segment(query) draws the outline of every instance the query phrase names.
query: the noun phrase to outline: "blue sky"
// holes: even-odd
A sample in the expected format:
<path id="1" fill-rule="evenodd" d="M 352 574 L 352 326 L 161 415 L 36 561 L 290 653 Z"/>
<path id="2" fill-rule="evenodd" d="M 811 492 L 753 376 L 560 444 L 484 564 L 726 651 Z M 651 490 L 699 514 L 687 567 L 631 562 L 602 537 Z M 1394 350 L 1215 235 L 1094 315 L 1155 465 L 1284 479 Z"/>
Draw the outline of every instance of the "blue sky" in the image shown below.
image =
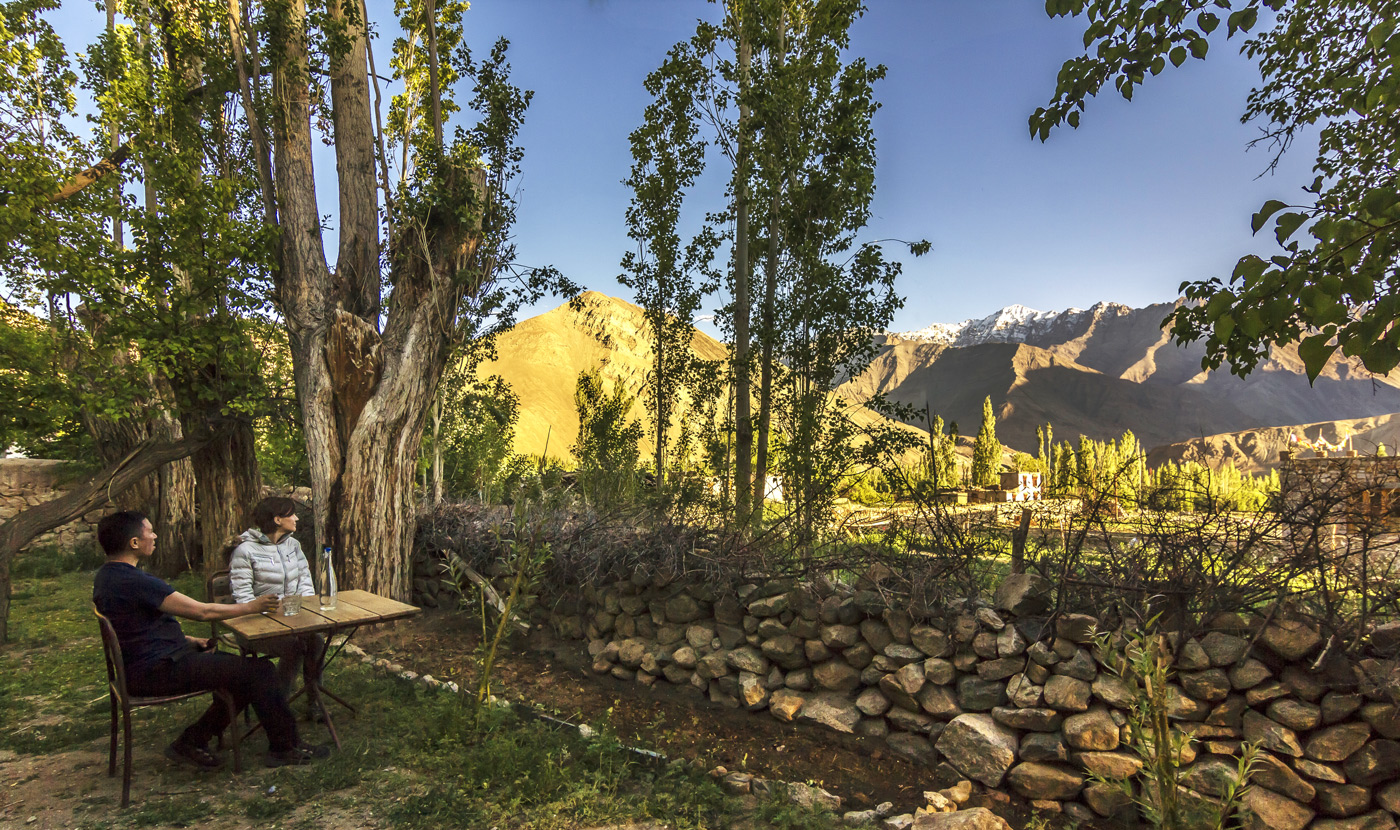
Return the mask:
<path id="1" fill-rule="evenodd" d="M 1213 41 L 1210 57 L 1149 80 L 1130 103 L 1108 94 L 1093 102 L 1079 130 L 1058 132 L 1044 144 L 1028 136 L 1027 117 L 1050 98 L 1060 63 L 1081 51 L 1082 20 L 1050 20 L 1037 0 L 868 0 L 869 10 L 852 31 L 852 53 L 888 66 L 888 77 L 877 89 L 878 188 L 867 238 L 930 239 L 932 254 L 907 261 L 898 289 L 908 300 L 892 326 L 898 330 L 983 316 L 1014 302 L 1045 310 L 1115 301 L 1137 306 L 1174 299 L 1181 280 L 1227 274 L 1241 253 L 1268 251 L 1272 241 L 1250 237 L 1249 215 L 1268 198 L 1298 201 L 1316 148 L 1298 143 L 1275 175 L 1259 176 L 1271 158 L 1265 149 L 1245 150 L 1258 128 L 1238 122 L 1258 70 L 1238 55 L 1238 42 Z M 691 35 L 696 17 L 717 15 L 716 7 L 701 0 L 475 0 L 466 18 L 467 38 L 479 54 L 499 35 L 511 39 L 515 82 L 536 92 L 521 138 L 526 151 L 517 239 L 521 263 L 554 266 L 585 287 L 630 298 L 615 278 L 628 243 L 622 216 L 629 196 L 622 184 L 630 162 L 626 140 L 648 101 L 641 82 L 674 43 Z M 75 50 L 102 21 L 89 4 L 69 4 L 59 25 Z M 333 160 L 324 152 L 317 162 L 323 213 L 334 213 Z M 381 33 L 394 33 L 391 4 L 378 0 L 368 5 Z M 714 208 L 717 184 L 696 196 L 694 211 Z M 387 64 L 389 43 L 381 38 L 375 49 L 382 73 Z"/>

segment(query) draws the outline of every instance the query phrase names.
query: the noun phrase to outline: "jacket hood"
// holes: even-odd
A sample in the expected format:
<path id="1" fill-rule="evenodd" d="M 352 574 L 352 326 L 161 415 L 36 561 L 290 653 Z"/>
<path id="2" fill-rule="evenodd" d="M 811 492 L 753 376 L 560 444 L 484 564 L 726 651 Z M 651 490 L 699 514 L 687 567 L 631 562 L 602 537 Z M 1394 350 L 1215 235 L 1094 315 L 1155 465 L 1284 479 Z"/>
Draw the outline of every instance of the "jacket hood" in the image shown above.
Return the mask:
<path id="1" fill-rule="evenodd" d="M 271 539 L 258 528 L 249 528 L 241 534 L 239 538 L 246 542 L 251 542 L 264 545 L 275 546 Z"/>

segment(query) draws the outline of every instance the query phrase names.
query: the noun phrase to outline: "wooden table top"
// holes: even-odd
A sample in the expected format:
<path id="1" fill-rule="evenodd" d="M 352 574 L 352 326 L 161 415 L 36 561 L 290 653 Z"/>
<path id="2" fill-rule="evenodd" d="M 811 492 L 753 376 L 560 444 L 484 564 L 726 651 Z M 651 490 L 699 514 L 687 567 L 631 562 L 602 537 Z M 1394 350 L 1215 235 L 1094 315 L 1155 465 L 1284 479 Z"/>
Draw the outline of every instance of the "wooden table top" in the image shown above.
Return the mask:
<path id="1" fill-rule="evenodd" d="M 420 608 L 361 590 L 346 590 L 338 593 L 336 609 L 320 610 L 317 597 L 304 597 L 299 613 L 290 617 L 271 612 L 228 619 L 220 622 L 246 641 L 253 642 L 292 633 L 311 632 L 330 632 L 404 618 L 421 613 Z"/>

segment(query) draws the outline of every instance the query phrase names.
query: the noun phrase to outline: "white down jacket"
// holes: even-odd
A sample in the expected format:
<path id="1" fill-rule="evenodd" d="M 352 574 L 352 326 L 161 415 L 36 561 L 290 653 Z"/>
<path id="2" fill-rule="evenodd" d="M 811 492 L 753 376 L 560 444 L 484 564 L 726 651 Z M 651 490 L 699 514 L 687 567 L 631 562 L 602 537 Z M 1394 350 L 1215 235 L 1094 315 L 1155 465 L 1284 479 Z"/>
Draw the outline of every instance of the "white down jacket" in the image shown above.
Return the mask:
<path id="1" fill-rule="evenodd" d="M 243 540 L 233 551 L 230 558 L 230 585 L 235 603 L 251 602 L 255 597 L 270 594 L 315 595 L 314 581 L 308 562 L 297 539 L 288 533 L 275 545 L 269 537 L 256 528 L 250 528 L 239 536 Z"/>

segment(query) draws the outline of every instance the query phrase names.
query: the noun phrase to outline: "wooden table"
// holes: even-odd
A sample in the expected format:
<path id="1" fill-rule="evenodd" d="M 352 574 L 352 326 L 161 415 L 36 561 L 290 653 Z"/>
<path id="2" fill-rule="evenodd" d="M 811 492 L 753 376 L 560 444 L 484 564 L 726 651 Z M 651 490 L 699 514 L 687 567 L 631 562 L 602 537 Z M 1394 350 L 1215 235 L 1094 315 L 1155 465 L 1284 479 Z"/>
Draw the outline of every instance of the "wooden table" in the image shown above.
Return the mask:
<path id="1" fill-rule="evenodd" d="M 420 613 L 420 608 L 362 590 L 346 590 L 338 593 L 336 609 L 321 610 L 316 596 L 303 597 L 299 614 L 285 617 L 275 611 L 224 620 L 220 623 L 232 631 L 240 641 L 255 650 L 257 642 L 290 634 L 315 633 L 325 634 L 324 646 L 317 658 L 322 670 L 317 676 L 324 678 L 324 667 L 340 652 L 349 635 L 331 652 L 333 635 L 346 632 L 351 636 L 361 627 L 410 617 Z M 340 748 L 340 741 L 332 719 L 321 697 L 328 696 L 353 712 L 355 707 L 334 694 L 318 682 L 305 689 L 313 707 L 321 712 L 336 746 Z"/>

